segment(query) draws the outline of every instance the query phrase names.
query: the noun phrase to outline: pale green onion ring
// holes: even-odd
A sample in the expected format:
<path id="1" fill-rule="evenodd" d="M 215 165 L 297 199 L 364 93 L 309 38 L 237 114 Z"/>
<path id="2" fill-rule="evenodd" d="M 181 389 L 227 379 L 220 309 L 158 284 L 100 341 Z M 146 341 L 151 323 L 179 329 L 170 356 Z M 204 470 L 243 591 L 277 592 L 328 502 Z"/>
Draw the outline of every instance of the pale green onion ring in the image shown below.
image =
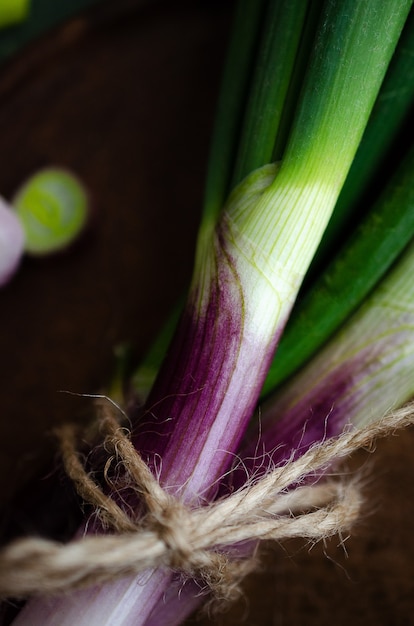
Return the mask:
<path id="1" fill-rule="evenodd" d="M 30 254 L 41 255 L 59 251 L 70 245 L 83 229 L 88 219 L 89 210 L 88 205 L 88 196 L 79 180 L 72 174 L 66 170 L 54 167 L 41 170 L 30 178 L 18 191 L 12 202 L 24 228 L 26 239 L 25 251 Z"/>

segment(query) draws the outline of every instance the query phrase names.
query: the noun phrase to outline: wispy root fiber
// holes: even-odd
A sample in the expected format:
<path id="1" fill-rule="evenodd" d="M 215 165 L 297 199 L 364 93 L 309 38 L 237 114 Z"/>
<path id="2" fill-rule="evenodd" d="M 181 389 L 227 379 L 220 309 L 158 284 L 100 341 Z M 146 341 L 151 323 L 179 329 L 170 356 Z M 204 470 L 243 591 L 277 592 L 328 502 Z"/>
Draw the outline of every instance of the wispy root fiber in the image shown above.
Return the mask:
<path id="1" fill-rule="evenodd" d="M 333 481 L 325 479 L 309 484 L 308 476 L 319 474 L 335 463 L 347 457 L 360 448 L 370 448 L 377 439 L 414 423 L 413 405 L 394 411 L 381 420 L 358 430 L 353 430 L 315 445 L 299 458 L 273 470 L 263 477 L 225 498 L 199 508 L 190 508 L 163 489 L 132 445 L 126 430 L 120 427 L 108 405 L 101 413 L 104 446 L 109 458 L 119 466 L 141 496 L 143 514 L 137 519 L 129 516 L 111 495 L 106 493 L 89 475 L 81 462 L 74 427 L 66 426 L 58 431 L 65 468 L 84 501 L 92 505 L 105 526 L 111 528 L 111 534 L 87 535 L 66 544 L 38 538 L 19 539 L 0 552 L 0 594 L 4 597 L 23 597 L 35 594 L 56 594 L 138 573 L 150 568 L 165 567 L 202 581 L 218 598 L 231 599 L 244 575 L 254 567 L 253 550 L 239 549 L 248 542 L 251 547 L 264 539 L 280 540 L 300 536 L 314 541 L 347 531 L 359 516 L 362 500 L 360 487 L 355 479 Z"/>

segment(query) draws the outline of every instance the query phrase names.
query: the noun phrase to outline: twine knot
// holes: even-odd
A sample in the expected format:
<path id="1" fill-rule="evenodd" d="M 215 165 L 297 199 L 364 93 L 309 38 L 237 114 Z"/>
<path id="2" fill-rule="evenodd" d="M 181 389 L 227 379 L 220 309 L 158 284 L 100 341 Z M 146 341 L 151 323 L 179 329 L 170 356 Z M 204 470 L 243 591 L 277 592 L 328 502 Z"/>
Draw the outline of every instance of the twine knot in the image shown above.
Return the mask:
<path id="1" fill-rule="evenodd" d="M 172 568 L 184 570 L 192 560 L 192 551 L 185 530 L 188 525 L 188 515 L 184 506 L 170 497 L 170 502 L 168 506 L 161 511 L 159 515 L 150 517 L 147 521 L 148 526 L 152 528 L 159 538 L 165 545 L 166 550 L 168 554 L 168 559 Z"/>

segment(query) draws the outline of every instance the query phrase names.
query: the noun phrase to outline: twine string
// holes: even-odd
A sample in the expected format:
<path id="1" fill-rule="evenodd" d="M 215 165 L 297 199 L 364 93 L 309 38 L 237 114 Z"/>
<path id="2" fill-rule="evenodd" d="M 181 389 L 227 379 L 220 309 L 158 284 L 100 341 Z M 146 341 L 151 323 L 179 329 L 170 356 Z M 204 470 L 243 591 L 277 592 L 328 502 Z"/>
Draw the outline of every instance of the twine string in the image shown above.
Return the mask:
<path id="1" fill-rule="evenodd" d="M 111 411 L 105 409 L 101 415 L 101 426 L 104 437 L 104 448 L 108 456 L 105 468 L 108 483 L 116 491 L 117 485 L 109 475 L 109 467 L 115 462 L 123 468 L 142 500 L 145 513 L 136 519 L 127 514 L 111 495 L 106 493 L 85 469 L 79 454 L 75 428 L 66 424 L 58 433 L 64 465 L 80 496 L 93 507 L 103 524 L 111 529 L 111 534 L 87 535 L 66 544 L 35 537 L 16 540 L 0 552 L 0 596 L 5 597 L 24 597 L 36 594 L 55 594 L 110 581 L 123 576 L 134 575 L 151 568 L 166 567 L 190 577 L 201 579 L 218 598 L 230 599 L 237 593 L 238 583 L 255 565 L 255 559 L 242 550 L 237 556 L 237 547 L 246 542 L 257 542 L 264 539 L 281 540 L 297 536 L 316 541 L 348 530 L 358 517 L 361 509 L 362 499 L 360 486 L 355 478 L 340 480 L 325 479 L 314 484 L 304 484 L 304 479 L 347 457 L 360 448 L 372 448 L 375 440 L 414 423 L 414 405 L 407 405 L 376 422 L 314 445 L 300 457 L 270 471 L 265 476 L 223 499 L 198 508 L 191 508 L 164 490 L 133 446 L 126 430 L 120 426 Z"/>

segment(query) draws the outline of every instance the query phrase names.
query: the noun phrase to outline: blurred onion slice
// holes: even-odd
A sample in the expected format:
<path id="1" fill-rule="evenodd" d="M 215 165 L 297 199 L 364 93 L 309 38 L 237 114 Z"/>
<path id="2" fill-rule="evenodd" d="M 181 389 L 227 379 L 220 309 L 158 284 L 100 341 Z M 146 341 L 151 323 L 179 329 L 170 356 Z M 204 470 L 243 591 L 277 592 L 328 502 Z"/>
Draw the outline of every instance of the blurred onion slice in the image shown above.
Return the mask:
<path id="1" fill-rule="evenodd" d="M 22 226 L 18 217 L 6 201 L 0 197 L 0 286 L 3 286 L 11 277 L 17 269 L 23 254 L 25 242 L 24 233 Z"/>
<path id="2" fill-rule="evenodd" d="M 28 179 L 18 191 L 13 199 L 12 203 L 25 231 L 25 251 L 30 254 L 37 255 L 42 255 L 62 250 L 71 244 L 81 232 L 88 221 L 89 211 L 87 194 L 82 184 L 73 174 L 66 170 L 54 167 L 41 170 Z"/>

